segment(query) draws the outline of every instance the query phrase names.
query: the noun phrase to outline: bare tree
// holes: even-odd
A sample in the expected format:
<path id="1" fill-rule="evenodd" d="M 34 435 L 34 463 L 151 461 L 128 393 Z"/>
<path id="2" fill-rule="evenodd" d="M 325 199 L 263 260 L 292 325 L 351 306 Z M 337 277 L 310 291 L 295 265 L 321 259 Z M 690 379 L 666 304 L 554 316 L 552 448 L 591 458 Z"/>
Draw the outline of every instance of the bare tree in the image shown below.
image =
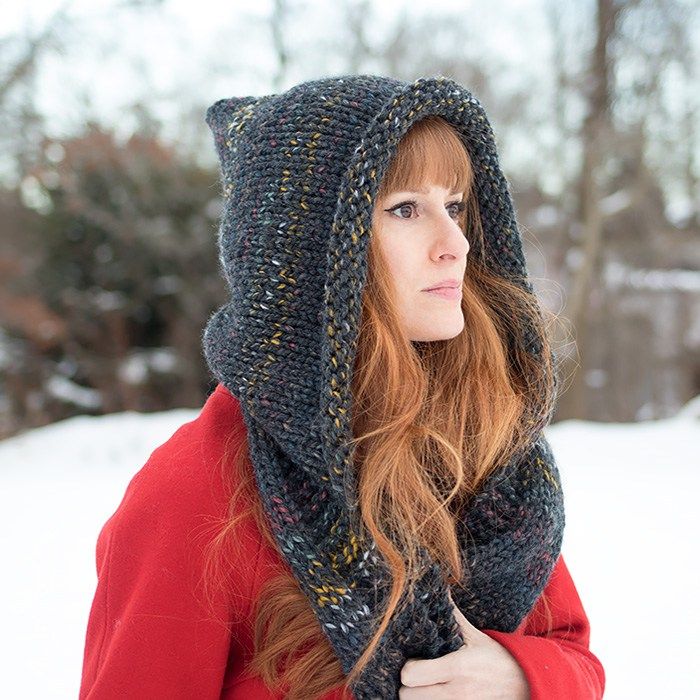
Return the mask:
<path id="1" fill-rule="evenodd" d="M 574 379 L 559 404 L 559 417 L 585 416 L 590 388 L 585 385 L 586 371 L 601 360 L 600 341 L 590 334 L 612 326 L 601 317 L 603 313 L 611 314 L 614 301 L 601 278 L 604 260 L 617 254 L 625 263 L 653 267 L 661 233 L 665 228 L 665 203 L 660 181 L 685 179 L 691 187 L 694 179 L 693 149 L 677 148 L 678 134 L 683 124 L 682 116 L 668 104 L 666 89 L 670 66 L 677 64 L 693 67 L 691 45 L 689 38 L 690 14 L 684 3 L 677 0 L 634 0 L 630 2 L 598 0 L 595 21 L 595 39 L 583 85 L 586 111 L 579 133 L 582 153 L 577 187 L 578 207 L 573 219 L 580 243 L 572 276 L 566 315 L 575 329 L 581 366 L 579 370 L 573 356 L 564 359 L 565 377 Z M 688 142 L 692 145 L 697 125 L 692 116 L 686 121 Z M 651 153 L 665 143 L 659 162 L 653 162 Z M 622 210 L 631 212 L 625 221 L 618 220 Z"/>
<path id="2" fill-rule="evenodd" d="M 603 227 L 600 203 L 601 197 L 600 182 L 603 151 L 612 141 L 610 111 L 613 87 L 612 83 L 613 63 L 610 48 L 618 29 L 618 22 L 622 6 L 611 0 L 597 0 L 595 44 L 590 60 L 588 74 L 586 100 L 587 107 L 581 130 L 582 156 L 579 183 L 579 219 L 581 223 L 582 243 L 580 262 L 575 273 L 566 313 L 568 319 L 576 330 L 578 350 L 581 356 L 585 356 L 587 337 L 585 324 L 586 318 L 586 308 L 600 253 Z M 571 385 L 560 401 L 558 411 L 565 416 L 584 416 L 585 387 L 583 371 L 576 371 L 574 359 L 563 358 L 564 376 L 572 378 Z"/>
<path id="3" fill-rule="evenodd" d="M 280 91 L 284 84 L 289 66 L 290 58 L 289 52 L 286 43 L 286 31 L 289 21 L 291 7 L 288 0 L 274 0 L 273 5 L 272 12 L 270 16 L 270 27 L 272 35 L 272 46 L 274 54 L 277 60 L 276 71 L 272 80 L 274 91 Z"/>
<path id="4" fill-rule="evenodd" d="M 343 13 L 349 36 L 349 49 L 347 59 L 348 71 L 353 74 L 359 73 L 368 58 L 375 55 L 368 41 L 367 34 L 367 26 L 371 19 L 371 8 L 369 0 L 352 1 L 344 3 Z"/>

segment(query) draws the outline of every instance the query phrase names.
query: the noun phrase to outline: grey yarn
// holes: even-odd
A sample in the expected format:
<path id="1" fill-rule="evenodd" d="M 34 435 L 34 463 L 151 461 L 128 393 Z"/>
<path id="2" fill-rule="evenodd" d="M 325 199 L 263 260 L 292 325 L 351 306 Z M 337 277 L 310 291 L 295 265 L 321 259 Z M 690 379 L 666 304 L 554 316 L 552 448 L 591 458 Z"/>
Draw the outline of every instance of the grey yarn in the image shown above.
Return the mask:
<path id="1" fill-rule="evenodd" d="M 411 83 L 374 75 L 350 75 L 307 81 L 280 94 L 220 99 L 207 109 L 206 120 L 213 133 L 220 162 L 224 205 L 219 231 L 220 264 L 230 288 L 230 300 L 210 317 L 202 336 L 205 358 L 212 373 L 241 402 L 258 489 L 280 550 L 300 584 L 346 673 L 352 668 L 371 638 L 371 621 L 386 592 L 387 572 L 374 544 L 356 537 L 359 516 L 349 448 L 351 399 L 350 385 L 366 271 L 366 253 L 376 192 L 400 140 L 413 123 L 429 114 L 442 116 L 459 130 L 473 160 L 488 266 L 504 276 L 526 279 L 527 272 L 509 187 L 501 171 L 492 130 L 481 104 L 468 90 L 446 77 L 420 78 Z M 514 631 L 542 593 L 559 556 L 565 524 L 563 494 L 555 460 L 539 424 L 527 451 L 492 474 L 458 523 L 466 589 L 452 588 L 454 602 L 476 628 Z M 357 699 L 398 697 L 401 668 L 408 658 L 437 658 L 463 646 L 439 566 L 424 553 L 426 571 L 406 609 L 392 619 L 378 651 L 352 689 Z M 532 335 L 531 353 L 541 353 Z"/>

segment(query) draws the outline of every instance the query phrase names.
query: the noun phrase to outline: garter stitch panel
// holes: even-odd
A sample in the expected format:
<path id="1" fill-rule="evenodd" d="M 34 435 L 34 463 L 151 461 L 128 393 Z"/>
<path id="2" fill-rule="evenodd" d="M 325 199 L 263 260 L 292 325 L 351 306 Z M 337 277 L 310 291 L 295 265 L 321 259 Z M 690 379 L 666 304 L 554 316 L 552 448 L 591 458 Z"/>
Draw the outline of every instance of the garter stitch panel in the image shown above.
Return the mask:
<path id="1" fill-rule="evenodd" d="M 378 75 L 349 75 L 306 81 L 280 94 L 225 98 L 210 105 L 206 115 L 220 161 L 223 208 L 218 235 L 220 267 L 230 288 L 230 300 L 210 316 L 202 336 L 204 355 L 212 374 L 238 398 L 246 425 L 257 486 L 274 535 L 289 568 L 299 582 L 346 673 L 353 667 L 371 637 L 372 621 L 387 591 L 387 572 L 374 543 L 358 536 L 359 511 L 350 449 L 351 375 L 358 333 L 373 205 L 380 184 L 402 137 L 414 122 L 428 115 L 440 115 L 457 128 L 472 158 L 485 242 L 484 259 L 491 269 L 531 290 L 509 186 L 500 169 L 494 135 L 481 103 L 464 87 L 445 77 L 422 77 L 410 83 Z M 545 586 L 560 553 L 565 522 L 561 482 L 554 458 L 539 424 L 529 449 L 491 475 L 459 521 L 458 531 L 465 565 L 462 588 L 451 590 L 455 603 L 477 628 L 513 631 L 529 612 Z M 437 658 L 463 645 L 440 568 L 423 550 L 425 573 L 404 610 L 393 618 L 373 658 L 352 690 L 357 698 L 397 698 L 402 667 L 407 658 Z M 531 329 L 526 329 L 533 355 L 542 355 Z"/>

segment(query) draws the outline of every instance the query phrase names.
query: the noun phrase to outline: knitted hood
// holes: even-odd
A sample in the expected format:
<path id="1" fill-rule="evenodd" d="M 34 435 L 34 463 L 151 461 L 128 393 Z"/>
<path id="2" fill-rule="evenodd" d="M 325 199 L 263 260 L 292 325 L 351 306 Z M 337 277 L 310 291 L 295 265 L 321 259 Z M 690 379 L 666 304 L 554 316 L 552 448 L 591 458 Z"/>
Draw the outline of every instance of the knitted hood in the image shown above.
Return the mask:
<path id="1" fill-rule="evenodd" d="M 411 83 L 374 75 L 350 75 L 307 81 L 280 94 L 220 99 L 207 109 L 206 120 L 213 133 L 221 167 L 223 209 L 219 231 L 220 265 L 230 288 L 230 300 L 210 317 L 202 336 L 205 358 L 214 376 L 239 400 L 248 430 L 250 452 L 261 497 L 281 550 L 306 593 L 346 672 L 353 666 L 370 637 L 367 616 L 375 610 L 384 570 L 373 542 L 360 542 L 353 527 L 358 514 L 350 451 L 351 377 L 361 313 L 361 296 L 366 277 L 366 255 L 376 193 L 401 139 L 416 120 L 438 114 L 458 129 L 471 155 L 483 228 L 486 264 L 497 273 L 529 283 L 509 188 L 499 166 L 494 136 L 481 104 L 468 90 L 446 77 L 420 78 Z M 470 580 L 471 600 L 454 598 L 462 610 L 470 604 L 470 621 L 478 627 L 513 631 L 529 611 L 553 569 L 561 543 L 564 520 L 557 468 L 542 435 L 522 463 L 512 465 L 512 474 L 533 471 L 528 491 L 515 479 L 508 494 L 486 489 L 483 506 L 497 498 L 504 515 L 512 506 L 512 529 L 499 520 L 500 534 L 507 532 L 508 563 L 494 566 L 503 545 L 476 506 L 465 522 L 465 556 L 481 555 L 484 563 Z M 357 697 L 396 697 L 401 664 L 408 656 L 433 658 L 459 648 L 461 641 L 437 564 L 430 565 L 423 582 L 424 598 L 387 629 L 383 650 L 354 691 Z M 519 526 L 537 534 L 529 540 L 510 536 Z M 532 465 L 549 464 L 546 476 Z M 467 549 L 467 528 L 475 549 Z M 532 353 L 541 352 L 533 340 Z"/>

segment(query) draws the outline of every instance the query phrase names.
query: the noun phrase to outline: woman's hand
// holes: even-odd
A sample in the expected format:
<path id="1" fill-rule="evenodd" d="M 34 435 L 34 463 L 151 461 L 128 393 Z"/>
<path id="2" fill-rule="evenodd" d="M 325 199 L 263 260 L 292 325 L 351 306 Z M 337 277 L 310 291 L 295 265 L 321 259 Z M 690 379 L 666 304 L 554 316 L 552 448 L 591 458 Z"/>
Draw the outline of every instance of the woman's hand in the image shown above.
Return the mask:
<path id="1" fill-rule="evenodd" d="M 438 700 L 442 698 L 477 700 L 529 700 L 530 696 L 528 683 L 522 668 L 504 647 L 471 624 L 452 601 L 455 618 L 459 623 L 464 645 L 460 649 L 436 659 L 409 659 L 401 670 L 401 687 L 399 691 L 399 700 Z"/>

